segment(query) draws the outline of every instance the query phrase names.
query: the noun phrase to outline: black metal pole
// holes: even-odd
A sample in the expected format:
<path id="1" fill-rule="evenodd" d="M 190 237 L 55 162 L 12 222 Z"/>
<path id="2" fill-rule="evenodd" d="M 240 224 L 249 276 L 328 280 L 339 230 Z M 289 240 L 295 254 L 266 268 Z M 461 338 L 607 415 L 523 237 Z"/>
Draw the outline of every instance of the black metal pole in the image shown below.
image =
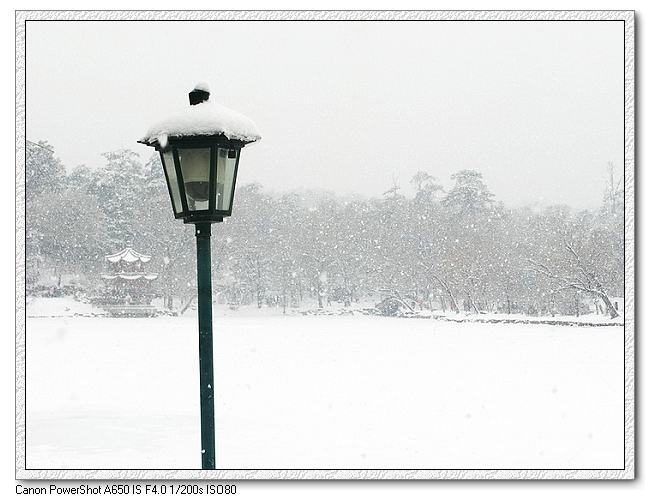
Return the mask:
<path id="1" fill-rule="evenodd" d="M 212 308 L 211 261 L 211 248 L 210 244 L 211 230 L 211 223 L 210 222 L 196 223 L 197 255 L 198 320 L 199 324 L 199 350 L 200 384 L 201 426 L 202 469 L 215 469 L 215 431 L 214 394 L 213 353 Z"/>

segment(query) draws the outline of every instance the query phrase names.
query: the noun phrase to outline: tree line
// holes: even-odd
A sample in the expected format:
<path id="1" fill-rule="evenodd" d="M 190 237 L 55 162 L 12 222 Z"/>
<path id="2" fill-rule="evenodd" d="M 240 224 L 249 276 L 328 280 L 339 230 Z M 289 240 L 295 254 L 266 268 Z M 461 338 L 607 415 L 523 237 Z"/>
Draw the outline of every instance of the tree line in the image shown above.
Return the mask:
<path id="1" fill-rule="evenodd" d="M 508 208 L 491 193 L 480 172 L 466 168 L 452 175 L 453 186 L 447 192 L 433 175 L 421 169 L 410 179 L 415 195 L 407 198 L 395 184 L 379 198 L 341 196 L 325 191 L 273 193 L 257 183 L 238 186 L 233 213 L 212 232 L 213 280 L 216 300 L 234 307 L 244 304 L 289 308 L 303 306 L 324 307 L 333 302 L 346 306 L 365 300 L 378 300 L 381 293 L 396 295 L 422 307 L 472 313 L 494 312 L 539 315 L 583 314 L 590 309 L 617 317 L 617 298 L 624 296 L 624 192 L 611 163 L 606 170 L 609 175 L 601 206 L 592 210 L 576 210 L 566 206 Z M 28 294 L 51 287 L 92 295 L 100 292 L 105 255 L 117 252 L 129 244 L 139 251 L 153 256 L 150 271 L 160 273 L 156 288 L 168 307 L 177 309 L 186 306 L 196 294 L 195 240 L 192 226 L 174 220 L 159 158 L 156 154 L 143 164 L 135 152 L 124 149 L 103 154 L 106 163 L 97 170 L 78 165 L 68 173 L 47 142 L 27 143 L 25 180 L 26 232 L 26 286 Z"/>

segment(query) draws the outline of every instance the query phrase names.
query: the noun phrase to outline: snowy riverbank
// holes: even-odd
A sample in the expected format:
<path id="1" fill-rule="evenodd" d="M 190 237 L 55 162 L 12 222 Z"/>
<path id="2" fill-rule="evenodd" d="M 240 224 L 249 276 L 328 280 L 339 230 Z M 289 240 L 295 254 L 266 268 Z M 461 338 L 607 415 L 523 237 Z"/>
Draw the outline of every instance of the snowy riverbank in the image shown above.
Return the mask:
<path id="1" fill-rule="evenodd" d="M 565 325 L 566 326 L 622 326 L 624 322 L 623 315 L 613 319 L 606 315 L 592 313 L 579 316 L 529 316 L 521 314 L 472 314 L 423 310 L 414 312 L 403 317 L 405 319 L 430 319 L 462 323 L 473 322 L 484 323 Z M 260 309 L 253 305 L 231 310 L 227 305 L 215 305 L 213 311 L 214 317 L 257 317 L 302 315 L 325 316 L 344 316 L 379 315 L 378 311 L 373 311 L 373 302 L 349 307 L 344 307 L 339 305 L 327 306 L 321 309 L 313 307 L 287 308 L 285 313 L 281 307 L 264 307 Z M 30 318 L 79 317 L 105 317 L 109 315 L 103 310 L 85 302 L 78 301 L 71 297 L 49 298 L 31 297 L 27 299 L 26 316 Z M 196 314 L 195 310 L 190 309 L 183 316 L 193 318 Z M 164 313 L 163 308 L 159 307 L 160 312 Z"/>

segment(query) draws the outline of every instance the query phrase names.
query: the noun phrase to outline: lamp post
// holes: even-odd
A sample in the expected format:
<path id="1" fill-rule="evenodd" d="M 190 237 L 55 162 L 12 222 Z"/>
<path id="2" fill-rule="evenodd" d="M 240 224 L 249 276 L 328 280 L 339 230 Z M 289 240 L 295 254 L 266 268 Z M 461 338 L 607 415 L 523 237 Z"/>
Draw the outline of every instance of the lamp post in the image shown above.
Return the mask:
<path id="1" fill-rule="evenodd" d="M 202 469 L 215 469 L 215 440 L 212 309 L 211 254 L 210 240 L 212 223 L 222 222 L 223 218 L 231 215 L 237 174 L 241 149 L 247 144 L 258 141 L 261 137 L 254 123 L 244 116 L 209 100 L 210 93 L 207 84 L 199 83 L 189 95 L 190 105 L 180 113 L 153 126 L 139 142 L 155 148 L 160 154 L 175 217 L 195 226 L 197 257 L 197 272 L 201 427 Z"/>

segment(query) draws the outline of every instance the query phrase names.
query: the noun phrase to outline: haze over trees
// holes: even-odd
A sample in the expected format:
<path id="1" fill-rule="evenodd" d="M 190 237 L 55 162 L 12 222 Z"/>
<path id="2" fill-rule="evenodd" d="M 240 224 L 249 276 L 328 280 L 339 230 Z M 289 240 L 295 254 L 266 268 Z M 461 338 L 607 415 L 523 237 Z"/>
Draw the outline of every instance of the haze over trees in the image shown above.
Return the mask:
<path id="1" fill-rule="evenodd" d="M 414 166 L 410 184 L 416 194 L 407 198 L 395 182 L 381 198 L 343 197 L 324 191 L 272 193 L 257 183 L 238 186 L 233 215 L 213 230 L 213 284 L 217 301 L 232 305 L 277 306 L 285 310 L 300 306 L 321 308 L 332 302 L 345 306 L 379 298 L 381 291 L 392 293 L 422 307 L 471 313 L 498 312 L 506 314 L 550 315 L 583 314 L 590 308 L 614 318 L 618 313 L 614 298 L 623 297 L 624 263 L 623 190 L 611 164 L 607 167 L 608 182 L 599 209 L 578 211 L 567 206 L 509 208 L 495 198 L 477 170 L 463 169 L 451 176 L 452 186 L 446 193 L 440 180 L 423 166 Z M 128 244 L 152 257 L 150 271 L 159 273 L 156 289 L 167 307 L 180 308 L 197 294 L 194 228 L 174 219 L 158 156 L 153 156 L 143 165 L 137 154 L 127 149 L 104 153 L 105 165 L 94 170 L 80 164 L 67 174 L 48 142 L 27 143 L 26 168 L 26 293 L 77 293 L 92 296 L 102 287 L 99 276 L 104 267 L 104 256 L 119 251 Z"/>

